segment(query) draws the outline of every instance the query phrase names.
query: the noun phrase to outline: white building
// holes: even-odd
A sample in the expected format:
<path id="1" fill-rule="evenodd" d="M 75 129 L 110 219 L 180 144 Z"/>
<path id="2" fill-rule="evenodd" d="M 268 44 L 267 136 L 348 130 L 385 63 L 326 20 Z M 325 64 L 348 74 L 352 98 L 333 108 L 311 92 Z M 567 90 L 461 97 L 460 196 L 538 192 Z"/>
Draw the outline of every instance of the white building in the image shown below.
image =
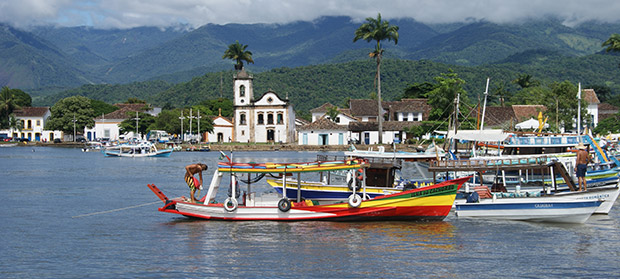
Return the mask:
<path id="1" fill-rule="evenodd" d="M 92 128 L 85 127 L 84 132 L 85 138 L 90 141 L 105 138 L 111 141 L 121 140 L 120 127 L 121 122 L 129 118 L 136 118 L 136 112 L 144 112 L 155 116 L 162 110 L 159 108 L 149 108 L 149 110 L 145 111 L 147 104 L 116 104 L 114 105 L 120 108 L 116 111 L 94 118 L 95 124 Z M 133 132 L 128 133 L 128 137 L 134 137 Z"/>
<path id="2" fill-rule="evenodd" d="M 265 143 L 270 142 L 276 142 L 289 143 L 295 141 L 295 113 L 292 106 L 287 99 L 282 99 L 275 93 L 271 91 L 266 92 L 259 99 L 254 99 L 252 80 L 254 78 L 243 69 L 235 75 L 233 84 L 234 90 L 234 141 L 239 142 Z"/>
<path id="3" fill-rule="evenodd" d="M 316 121 L 299 128 L 298 145 L 345 145 L 349 143 L 350 138 L 350 134 L 346 125 L 339 125 L 326 117 L 322 117 Z"/>
<path id="4" fill-rule="evenodd" d="M 213 131 L 207 134 L 206 142 L 216 142 L 220 143 L 225 142 L 234 142 L 234 123 L 230 120 L 222 116 L 221 115 L 221 108 L 217 117 L 212 117 L 213 125 Z"/>
<path id="5" fill-rule="evenodd" d="M 17 120 L 22 121 L 22 126 L 21 130 L 17 130 L 11 129 L 3 131 L 0 131 L 0 133 L 5 134 L 9 137 L 18 138 L 26 138 L 32 141 L 39 141 L 48 142 L 58 138 L 64 137 L 62 131 L 56 131 L 44 130 L 45 124 L 47 120 L 51 115 L 49 107 L 24 107 L 13 112 Z"/>

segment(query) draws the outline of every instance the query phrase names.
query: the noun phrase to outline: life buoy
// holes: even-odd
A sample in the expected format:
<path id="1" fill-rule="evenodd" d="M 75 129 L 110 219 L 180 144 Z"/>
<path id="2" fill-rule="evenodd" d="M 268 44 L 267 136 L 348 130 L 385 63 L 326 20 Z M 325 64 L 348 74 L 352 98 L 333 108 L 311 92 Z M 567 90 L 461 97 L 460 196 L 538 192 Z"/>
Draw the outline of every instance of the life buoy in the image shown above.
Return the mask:
<path id="1" fill-rule="evenodd" d="M 237 209 L 238 205 L 238 204 L 237 200 L 233 197 L 228 197 L 224 202 L 224 207 L 226 211 L 231 212 Z M 232 205 L 229 205 L 230 204 Z"/>
<path id="2" fill-rule="evenodd" d="M 289 211 L 291 207 L 291 203 L 288 199 L 284 198 L 283 198 L 279 200 L 278 205 L 278 209 L 283 212 L 285 212 Z"/>
<path id="3" fill-rule="evenodd" d="M 348 199 L 348 203 L 351 207 L 355 207 L 356 208 L 360 206 L 362 202 L 362 198 L 357 194 L 351 194 Z"/>

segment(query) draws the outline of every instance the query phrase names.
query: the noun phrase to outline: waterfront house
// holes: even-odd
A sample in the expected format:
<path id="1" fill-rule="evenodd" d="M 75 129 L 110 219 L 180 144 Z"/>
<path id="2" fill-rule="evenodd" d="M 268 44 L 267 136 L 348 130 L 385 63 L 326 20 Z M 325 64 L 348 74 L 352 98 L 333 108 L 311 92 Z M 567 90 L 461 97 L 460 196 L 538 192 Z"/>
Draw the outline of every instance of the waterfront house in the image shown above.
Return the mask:
<path id="1" fill-rule="evenodd" d="M 234 125 L 233 121 L 221 115 L 221 109 L 219 109 L 218 116 L 212 117 L 213 127 L 213 132 L 207 133 L 206 140 L 208 142 L 215 142 L 219 143 L 228 142 L 234 142 Z"/>
<path id="2" fill-rule="evenodd" d="M 46 142 L 53 141 L 54 139 L 63 137 L 62 131 L 50 131 L 44 129 L 46 121 L 51 115 L 49 107 L 22 107 L 22 108 L 14 111 L 14 114 L 17 119 L 22 122 L 21 130 L 10 129 L 7 134 L 11 137 L 16 138 L 26 138 L 31 141 L 39 141 Z"/>

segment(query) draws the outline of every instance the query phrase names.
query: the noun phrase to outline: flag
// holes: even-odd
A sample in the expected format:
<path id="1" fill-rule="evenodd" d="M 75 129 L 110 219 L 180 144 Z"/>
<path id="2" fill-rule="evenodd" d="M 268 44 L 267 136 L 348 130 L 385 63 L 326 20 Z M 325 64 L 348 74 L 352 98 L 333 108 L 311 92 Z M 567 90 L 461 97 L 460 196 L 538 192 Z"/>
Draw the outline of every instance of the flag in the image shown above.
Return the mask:
<path id="1" fill-rule="evenodd" d="M 226 158 L 230 163 L 231 159 L 222 151 L 220 151 L 220 155 L 219 159 L 222 160 L 224 160 Z"/>

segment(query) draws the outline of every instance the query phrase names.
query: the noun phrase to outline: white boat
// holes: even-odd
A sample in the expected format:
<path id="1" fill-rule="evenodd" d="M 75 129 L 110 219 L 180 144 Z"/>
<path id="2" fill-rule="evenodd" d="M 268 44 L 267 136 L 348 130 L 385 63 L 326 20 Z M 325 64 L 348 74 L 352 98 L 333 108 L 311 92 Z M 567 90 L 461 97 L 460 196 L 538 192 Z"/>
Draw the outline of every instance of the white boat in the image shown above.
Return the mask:
<path id="1" fill-rule="evenodd" d="M 102 151 L 100 150 L 104 149 L 104 145 L 100 142 L 93 141 L 89 141 L 88 143 L 87 141 L 82 149 L 83 152 L 98 151 Z"/>
<path id="2" fill-rule="evenodd" d="M 150 142 L 146 141 L 136 143 L 130 143 L 120 144 L 114 147 L 106 148 L 103 152 L 105 156 L 112 157 L 169 157 L 174 150 L 170 149 L 158 150 L 156 146 Z"/>
<path id="3" fill-rule="evenodd" d="M 394 159 L 401 159 L 409 161 L 424 160 L 437 160 L 445 156 L 444 150 L 434 145 L 429 146 L 424 152 L 413 152 L 395 151 L 395 147 L 393 152 L 386 152 L 384 146 L 379 146 L 377 150 L 359 150 L 352 145 L 351 146 L 348 151 L 344 152 L 345 156 L 357 157 L 364 158 L 371 158 Z"/>
<path id="4" fill-rule="evenodd" d="M 457 217 L 511 220 L 543 222 L 566 223 L 585 223 L 594 212 L 601 205 L 602 201 L 598 200 L 585 200 L 563 199 L 555 197 L 551 198 L 536 197 L 530 198 L 484 199 L 477 203 L 457 203 L 455 213 Z"/>

